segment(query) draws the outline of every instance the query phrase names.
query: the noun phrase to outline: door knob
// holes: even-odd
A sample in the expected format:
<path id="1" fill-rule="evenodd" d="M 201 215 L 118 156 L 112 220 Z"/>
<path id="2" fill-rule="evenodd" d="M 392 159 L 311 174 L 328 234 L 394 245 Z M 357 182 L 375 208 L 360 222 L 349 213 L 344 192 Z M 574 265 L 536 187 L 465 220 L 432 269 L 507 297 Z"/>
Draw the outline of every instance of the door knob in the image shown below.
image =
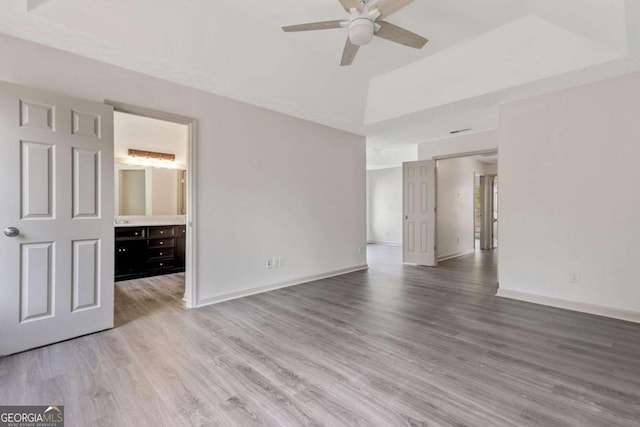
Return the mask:
<path id="1" fill-rule="evenodd" d="M 4 230 L 4 232 L 5 236 L 10 237 L 15 237 L 19 235 L 20 233 L 19 229 L 18 229 L 14 227 L 9 227 Z"/>

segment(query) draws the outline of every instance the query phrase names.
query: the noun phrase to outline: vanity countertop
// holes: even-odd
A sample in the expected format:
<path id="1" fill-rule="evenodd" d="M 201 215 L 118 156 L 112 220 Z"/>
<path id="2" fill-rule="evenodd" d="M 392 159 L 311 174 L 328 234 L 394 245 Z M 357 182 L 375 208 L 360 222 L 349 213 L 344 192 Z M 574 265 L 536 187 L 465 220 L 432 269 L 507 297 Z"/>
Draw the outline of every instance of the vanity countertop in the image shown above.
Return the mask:
<path id="1" fill-rule="evenodd" d="M 115 228 L 138 227 L 159 226 L 175 226 L 186 225 L 186 222 L 177 222 L 173 221 L 169 222 L 156 222 L 150 221 L 148 222 L 139 222 L 125 223 L 123 224 L 119 223 L 114 225 Z"/>
<path id="2" fill-rule="evenodd" d="M 136 227 L 159 226 L 175 226 L 186 225 L 186 220 L 184 216 L 164 216 L 150 217 L 138 216 L 136 217 L 121 217 L 116 219 L 114 226 L 115 228 Z"/>

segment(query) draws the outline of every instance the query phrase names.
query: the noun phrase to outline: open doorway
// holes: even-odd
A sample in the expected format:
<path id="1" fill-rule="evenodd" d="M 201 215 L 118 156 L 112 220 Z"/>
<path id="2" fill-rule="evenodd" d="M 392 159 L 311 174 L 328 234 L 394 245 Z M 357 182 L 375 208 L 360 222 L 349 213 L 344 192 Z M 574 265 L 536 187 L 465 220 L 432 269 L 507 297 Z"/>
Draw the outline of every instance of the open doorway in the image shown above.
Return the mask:
<path id="1" fill-rule="evenodd" d="M 401 246 L 397 248 L 378 248 L 376 254 L 383 253 L 390 263 L 405 263 L 429 266 L 436 266 L 441 262 L 471 255 L 484 249 L 496 249 L 498 244 L 498 153 L 493 151 L 470 153 L 433 159 L 437 162 L 434 176 L 429 175 L 428 161 L 404 162 L 404 168 L 367 171 L 368 241 L 371 246 Z M 411 218 L 408 210 L 411 206 L 427 213 L 435 211 L 434 232 L 429 227 L 430 221 L 422 221 L 427 226 L 413 227 L 415 232 L 425 239 L 407 239 Z M 407 259 L 405 252 L 412 248 L 435 249 L 436 262 L 430 263 Z M 423 175 L 418 171 L 427 170 L 425 182 L 413 182 Z M 421 196 L 436 194 L 433 204 L 428 197 L 421 201 Z M 418 172 L 411 174 L 411 166 L 417 167 Z M 488 239 L 483 247 L 482 239 Z"/>
<path id="2" fill-rule="evenodd" d="M 112 103 L 114 107 L 114 155 L 115 279 L 121 287 L 144 279 L 145 284 L 170 284 L 173 292 L 183 294 L 186 307 L 195 307 L 194 223 L 195 193 L 193 151 L 195 144 L 195 121 L 182 117 L 135 107 Z"/>
<path id="3" fill-rule="evenodd" d="M 474 218 L 475 250 L 483 250 L 496 249 L 498 246 L 498 175 L 493 173 L 487 174 L 476 174 L 475 185 L 475 197 Z"/>
<path id="4" fill-rule="evenodd" d="M 497 153 L 488 153 L 462 156 L 451 158 L 439 159 L 437 166 L 437 250 L 438 260 L 442 261 L 468 255 L 480 250 L 493 248 L 493 217 L 494 205 L 497 219 L 497 197 L 493 193 L 493 183 L 495 178 L 497 191 L 497 166 L 498 158 Z"/>

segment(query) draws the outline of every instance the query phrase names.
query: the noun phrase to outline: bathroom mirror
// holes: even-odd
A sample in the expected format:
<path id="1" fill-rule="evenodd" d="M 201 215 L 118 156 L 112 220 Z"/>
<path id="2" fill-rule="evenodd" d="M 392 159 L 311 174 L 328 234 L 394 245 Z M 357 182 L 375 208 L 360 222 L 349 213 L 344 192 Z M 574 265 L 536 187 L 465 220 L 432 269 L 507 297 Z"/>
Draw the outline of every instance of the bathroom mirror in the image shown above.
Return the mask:
<path id="1" fill-rule="evenodd" d="M 116 164 L 115 175 L 115 216 L 147 216 L 170 215 L 184 215 L 186 210 L 185 190 L 186 186 L 186 171 L 181 169 L 173 169 L 150 167 L 135 166 L 123 164 Z"/>

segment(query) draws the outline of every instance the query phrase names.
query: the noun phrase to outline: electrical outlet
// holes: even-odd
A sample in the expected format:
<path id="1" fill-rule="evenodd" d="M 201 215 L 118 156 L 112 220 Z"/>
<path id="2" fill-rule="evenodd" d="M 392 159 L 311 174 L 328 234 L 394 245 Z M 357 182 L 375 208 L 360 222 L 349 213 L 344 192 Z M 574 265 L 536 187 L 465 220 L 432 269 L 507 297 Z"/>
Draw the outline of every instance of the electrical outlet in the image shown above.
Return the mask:
<path id="1" fill-rule="evenodd" d="M 457 240 L 457 244 L 460 244 L 460 239 L 458 236 Z"/>
<path id="2" fill-rule="evenodd" d="M 284 257 L 282 256 L 280 257 L 279 258 L 279 267 L 283 267 L 284 265 Z"/>
<path id="3" fill-rule="evenodd" d="M 273 267 L 273 261 L 272 259 L 268 259 L 266 264 L 267 268 L 268 269 L 272 269 Z"/>
<path id="4" fill-rule="evenodd" d="M 573 272 L 571 276 L 571 282 L 569 282 L 573 284 L 577 284 L 581 283 L 581 276 L 580 272 Z"/>
<path id="5" fill-rule="evenodd" d="M 278 257 L 274 257 L 272 260 L 274 268 L 279 268 L 280 266 L 280 258 Z"/>

